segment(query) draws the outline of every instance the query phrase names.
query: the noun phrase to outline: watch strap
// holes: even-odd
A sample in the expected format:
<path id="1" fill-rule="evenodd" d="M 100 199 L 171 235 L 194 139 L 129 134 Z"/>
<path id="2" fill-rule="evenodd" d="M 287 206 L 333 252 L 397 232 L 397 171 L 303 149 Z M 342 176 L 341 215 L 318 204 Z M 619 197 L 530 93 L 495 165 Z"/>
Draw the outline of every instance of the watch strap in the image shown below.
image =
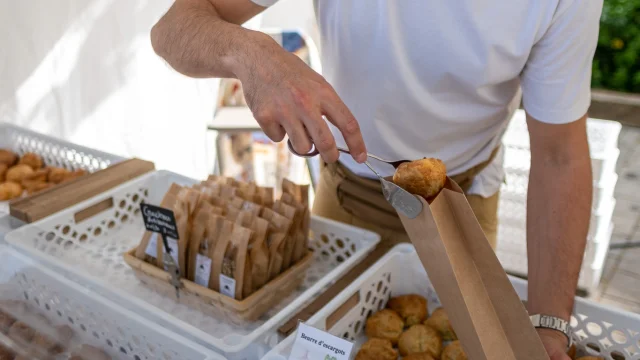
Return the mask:
<path id="1" fill-rule="evenodd" d="M 571 347 L 573 339 L 572 338 L 572 329 L 569 322 L 563 319 L 553 316 L 541 314 L 530 315 L 530 317 L 532 324 L 535 328 L 541 328 L 554 330 L 558 331 L 562 333 L 567 337 L 568 341 L 568 347 Z"/>

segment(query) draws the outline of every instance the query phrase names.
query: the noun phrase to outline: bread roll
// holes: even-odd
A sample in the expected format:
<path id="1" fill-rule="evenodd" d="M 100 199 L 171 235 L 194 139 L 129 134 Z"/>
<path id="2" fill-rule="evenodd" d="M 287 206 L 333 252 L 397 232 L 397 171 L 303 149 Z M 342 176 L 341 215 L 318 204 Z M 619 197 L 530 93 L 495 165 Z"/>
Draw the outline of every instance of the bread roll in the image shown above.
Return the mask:
<path id="1" fill-rule="evenodd" d="M 19 164 L 8 169 L 6 176 L 6 181 L 9 181 L 17 183 L 21 183 L 24 178 L 32 174 L 34 171 L 29 165 L 23 164 Z"/>
<path id="2" fill-rule="evenodd" d="M 401 317 L 395 312 L 389 309 L 384 309 L 367 318 L 365 330 L 366 334 L 369 338 L 378 338 L 390 340 L 395 345 L 400 337 L 404 327 L 404 323 Z"/>
<path id="3" fill-rule="evenodd" d="M 401 335 L 398 341 L 398 345 L 401 355 L 405 356 L 409 354 L 426 352 L 433 356 L 433 358 L 439 359 L 442 351 L 442 339 L 439 333 L 434 329 L 425 325 L 419 324 L 411 327 Z"/>
<path id="4" fill-rule="evenodd" d="M 409 294 L 396 297 L 390 299 L 387 305 L 389 308 L 397 312 L 403 319 L 405 323 L 405 326 L 410 326 L 421 323 L 424 321 L 427 315 L 427 300 L 422 296 L 414 294 Z"/>
<path id="5" fill-rule="evenodd" d="M 42 168 L 43 166 L 43 162 L 42 158 L 38 155 L 34 153 L 28 152 L 30 153 L 25 153 L 20 159 L 18 163 L 21 164 L 25 164 L 31 167 L 33 170 L 37 170 Z"/>
<path id="6" fill-rule="evenodd" d="M 0 163 L 7 165 L 9 167 L 13 166 L 18 160 L 18 155 L 15 153 L 11 151 L 2 149 L 1 151 L 0 149 Z"/>
<path id="7" fill-rule="evenodd" d="M 17 183 L 11 182 L 6 182 L 1 184 L 0 185 L 0 201 L 5 201 L 13 199 L 18 197 L 22 195 L 23 189 L 21 185 Z"/>

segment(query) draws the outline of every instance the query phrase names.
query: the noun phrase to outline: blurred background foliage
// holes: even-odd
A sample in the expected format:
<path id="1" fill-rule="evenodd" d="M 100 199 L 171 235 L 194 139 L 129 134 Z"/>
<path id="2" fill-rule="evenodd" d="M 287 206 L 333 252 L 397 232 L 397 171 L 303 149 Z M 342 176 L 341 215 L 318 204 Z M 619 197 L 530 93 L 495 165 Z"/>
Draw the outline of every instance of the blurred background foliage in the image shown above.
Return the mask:
<path id="1" fill-rule="evenodd" d="M 605 0 L 601 19 L 599 40 L 593 64 L 592 86 L 596 88 L 602 88 L 619 91 L 640 93 L 640 0 Z"/>

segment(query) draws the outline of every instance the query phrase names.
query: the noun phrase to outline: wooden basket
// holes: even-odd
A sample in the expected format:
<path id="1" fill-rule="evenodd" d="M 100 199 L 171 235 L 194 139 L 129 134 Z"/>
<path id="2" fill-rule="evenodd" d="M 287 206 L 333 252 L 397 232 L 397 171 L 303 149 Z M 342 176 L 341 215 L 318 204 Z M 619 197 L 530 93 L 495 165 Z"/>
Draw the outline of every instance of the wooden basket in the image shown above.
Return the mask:
<path id="1" fill-rule="evenodd" d="M 240 301 L 224 295 L 186 279 L 181 279 L 183 286 L 180 290 L 180 298 L 176 299 L 175 289 L 170 283 L 170 273 L 135 257 L 135 248 L 123 255 L 125 262 L 133 269 L 135 274 L 145 285 L 162 294 L 190 307 L 212 316 L 224 316 L 236 324 L 248 321 L 255 321 L 294 291 L 299 286 L 303 283 L 306 275 L 306 270 L 310 267 L 314 252 L 310 252 L 303 258 L 287 270 L 245 299 Z"/>

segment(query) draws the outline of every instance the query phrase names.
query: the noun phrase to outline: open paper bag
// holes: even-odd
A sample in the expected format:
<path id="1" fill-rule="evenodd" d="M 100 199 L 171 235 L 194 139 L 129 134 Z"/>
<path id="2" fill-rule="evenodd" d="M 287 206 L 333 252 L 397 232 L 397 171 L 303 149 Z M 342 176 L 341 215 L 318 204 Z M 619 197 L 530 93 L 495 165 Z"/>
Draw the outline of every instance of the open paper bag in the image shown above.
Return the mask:
<path id="1" fill-rule="evenodd" d="M 410 219 L 400 214 L 401 220 L 449 316 L 451 322 L 469 358 L 475 360 L 536 360 L 549 359 L 537 333 L 531 323 L 527 312 L 487 240 L 463 192 L 455 182 L 448 178 L 445 187 L 430 204 L 421 198 L 423 210 L 416 218 Z"/>

